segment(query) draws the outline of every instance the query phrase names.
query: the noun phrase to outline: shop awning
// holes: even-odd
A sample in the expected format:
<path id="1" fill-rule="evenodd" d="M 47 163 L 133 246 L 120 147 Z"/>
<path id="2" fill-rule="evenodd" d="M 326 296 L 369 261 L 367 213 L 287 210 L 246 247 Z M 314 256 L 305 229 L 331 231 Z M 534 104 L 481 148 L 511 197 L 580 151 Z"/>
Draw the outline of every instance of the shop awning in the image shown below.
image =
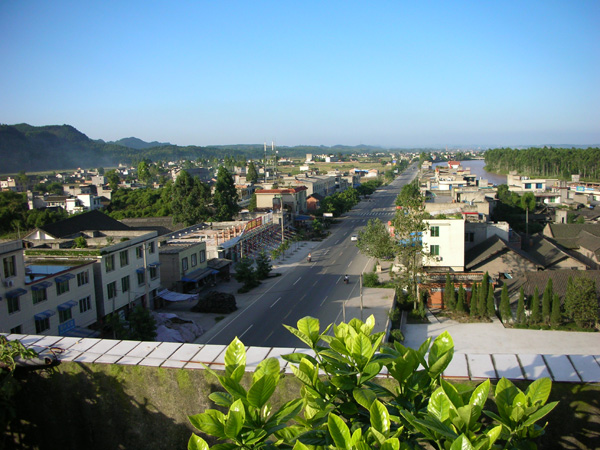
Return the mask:
<path id="1" fill-rule="evenodd" d="M 93 338 L 100 337 L 100 331 L 91 330 L 87 328 L 77 326 L 70 329 L 62 334 L 61 336 L 70 337 Z"/>
<path id="2" fill-rule="evenodd" d="M 161 263 L 159 262 L 154 262 L 149 264 L 148 263 L 148 267 L 155 268 L 161 265 Z"/>
<path id="3" fill-rule="evenodd" d="M 57 306 L 57 309 L 60 311 L 64 311 L 69 309 L 77 305 L 78 303 L 77 301 L 73 300 L 66 302 L 61 304 Z"/>
<path id="4" fill-rule="evenodd" d="M 188 301 L 192 301 L 198 298 L 198 294 L 184 294 L 170 291 L 166 289 L 159 292 L 157 295 L 167 301 L 175 302 Z"/>
<path id="5" fill-rule="evenodd" d="M 296 215 L 294 218 L 295 221 L 305 221 L 312 220 L 312 217 L 308 215 Z"/>
<path id="6" fill-rule="evenodd" d="M 140 274 L 144 274 L 145 273 L 145 269 L 142 267 L 136 269 L 136 273 Z"/>
<path id="7" fill-rule="evenodd" d="M 53 285 L 52 284 L 52 283 L 48 281 L 45 281 L 38 283 L 31 286 L 31 290 L 34 291 L 45 289 Z"/>
<path id="8" fill-rule="evenodd" d="M 75 275 L 69 273 L 59 276 L 58 275 L 55 279 L 55 282 L 58 283 L 70 280 L 71 279 L 75 278 Z"/>
<path id="9" fill-rule="evenodd" d="M 197 282 L 205 278 L 214 273 L 218 273 L 211 268 L 203 268 L 197 269 L 185 275 L 181 279 L 181 281 L 186 282 Z"/>
<path id="10" fill-rule="evenodd" d="M 7 298 L 12 298 L 20 296 L 25 294 L 28 292 L 24 289 L 20 288 L 6 292 L 5 294 Z"/>
<path id="11" fill-rule="evenodd" d="M 54 315 L 55 315 L 55 312 L 52 310 L 47 310 L 40 313 L 34 315 L 34 319 L 37 321 L 45 320 L 45 319 Z"/>

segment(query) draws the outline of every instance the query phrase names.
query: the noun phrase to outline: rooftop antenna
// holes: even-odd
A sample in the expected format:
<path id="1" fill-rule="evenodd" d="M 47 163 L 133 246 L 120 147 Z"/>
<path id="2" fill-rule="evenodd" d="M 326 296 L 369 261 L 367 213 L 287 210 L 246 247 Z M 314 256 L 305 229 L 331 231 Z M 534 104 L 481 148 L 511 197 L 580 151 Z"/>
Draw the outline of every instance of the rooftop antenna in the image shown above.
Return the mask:
<path id="1" fill-rule="evenodd" d="M 264 169 L 265 181 L 265 185 L 267 182 L 267 164 L 266 147 L 266 141 L 264 141 Z"/>

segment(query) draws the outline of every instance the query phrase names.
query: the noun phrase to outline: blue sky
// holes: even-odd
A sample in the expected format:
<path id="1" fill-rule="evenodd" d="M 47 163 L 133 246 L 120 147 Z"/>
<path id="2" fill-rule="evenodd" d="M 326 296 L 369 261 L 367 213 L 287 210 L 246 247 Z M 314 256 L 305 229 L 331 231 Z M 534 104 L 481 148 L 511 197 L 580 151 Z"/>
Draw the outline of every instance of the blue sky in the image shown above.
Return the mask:
<path id="1" fill-rule="evenodd" d="M 600 1 L 487 2 L 439 1 L 412 2 L 390 1 L 194 1 L 186 2 L 130 1 L 3 1 L 0 9 L 0 123 L 11 124 L 25 122 L 33 125 L 70 124 L 94 139 L 114 140 L 133 135 L 146 141 L 167 141 L 180 145 L 197 145 L 274 142 L 280 145 L 349 145 L 366 144 L 399 147 L 474 145 L 495 146 L 552 144 L 600 144 Z"/>

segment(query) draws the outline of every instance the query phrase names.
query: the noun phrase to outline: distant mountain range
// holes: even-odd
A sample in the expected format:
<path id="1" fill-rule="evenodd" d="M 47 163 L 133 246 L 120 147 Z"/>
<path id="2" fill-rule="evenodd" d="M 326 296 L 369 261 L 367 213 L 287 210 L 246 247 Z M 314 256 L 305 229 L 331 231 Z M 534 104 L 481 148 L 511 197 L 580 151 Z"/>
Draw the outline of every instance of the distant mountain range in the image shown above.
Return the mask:
<path id="1" fill-rule="evenodd" d="M 106 142 L 102 140 L 93 140 L 70 125 L 32 126 L 25 123 L 15 125 L 0 125 L 0 174 L 24 172 L 74 169 L 79 167 L 86 168 L 108 167 L 115 166 L 120 163 L 135 164 L 143 159 L 157 160 L 204 159 L 231 157 L 262 158 L 264 153 L 263 144 L 246 144 L 211 146 L 179 146 L 168 143 L 153 142 L 149 143 L 134 137 L 125 138 L 114 142 Z M 303 156 L 307 153 L 317 154 L 330 153 L 376 152 L 390 150 L 382 147 L 365 145 L 349 146 L 344 145 L 326 146 L 299 145 L 294 147 L 277 147 L 280 157 L 294 157 Z M 441 149 L 428 149 L 404 148 L 395 151 L 438 151 Z M 571 147 L 584 148 L 588 146 L 561 145 L 552 147 Z M 267 149 L 270 157 L 270 148 Z"/>

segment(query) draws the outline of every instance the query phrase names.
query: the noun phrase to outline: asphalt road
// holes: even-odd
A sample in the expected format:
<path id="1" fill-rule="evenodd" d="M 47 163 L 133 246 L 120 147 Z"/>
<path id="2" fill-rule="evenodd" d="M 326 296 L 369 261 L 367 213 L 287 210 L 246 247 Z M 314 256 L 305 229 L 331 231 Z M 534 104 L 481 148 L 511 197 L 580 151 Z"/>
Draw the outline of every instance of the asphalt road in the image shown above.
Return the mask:
<path id="1" fill-rule="evenodd" d="M 261 292 L 257 291 L 258 297 L 241 312 L 230 320 L 218 326 L 219 330 L 214 333 L 203 343 L 201 338 L 199 343 L 228 345 L 236 336 L 242 340 L 246 346 L 273 347 L 304 347 L 302 343 L 281 325 L 287 324 L 295 327 L 298 320 L 306 316 L 318 317 L 322 328 L 331 323 L 340 323 L 343 319 L 343 303 L 349 299 L 360 296 L 358 275 L 364 272 L 369 262 L 369 258 L 359 253 L 354 241 L 349 238 L 362 227 L 366 225 L 369 219 L 378 218 L 384 222 L 391 220 L 395 211 L 394 203 L 401 187 L 416 177 L 416 166 L 412 166 L 391 184 L 380 189 L 343 216 L 331 229 L 331 235 L 313 250 L 311 263 L 304 261 L 285 273 Z M 344 284 L 343 278 L 346 273 L 350 278 L 350 284 Z"/>

